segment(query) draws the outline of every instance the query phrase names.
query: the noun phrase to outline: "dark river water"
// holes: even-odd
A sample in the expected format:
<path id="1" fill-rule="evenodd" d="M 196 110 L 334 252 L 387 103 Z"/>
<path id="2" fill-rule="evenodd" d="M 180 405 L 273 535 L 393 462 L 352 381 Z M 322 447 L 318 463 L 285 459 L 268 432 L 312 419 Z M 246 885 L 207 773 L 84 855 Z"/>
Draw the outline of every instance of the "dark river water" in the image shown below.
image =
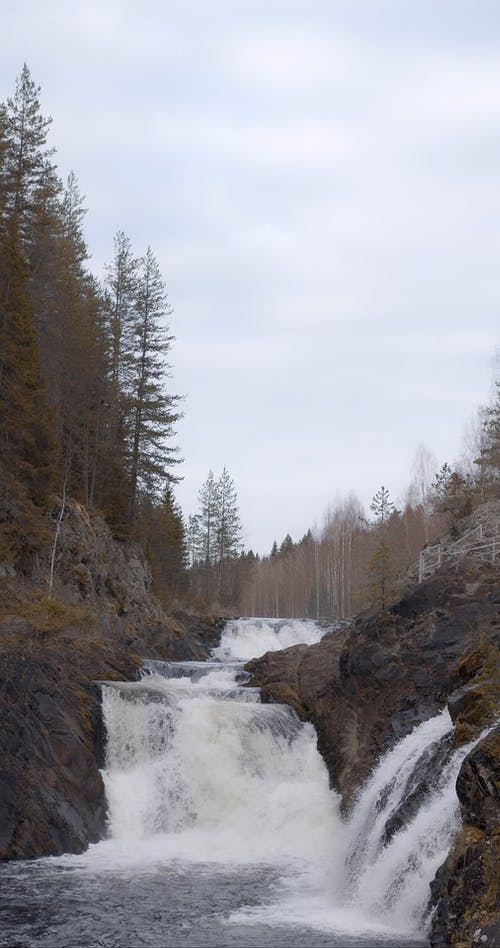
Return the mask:
<path id="1" fill-rule="evenodd" d="M 10 948 L 132 948 L 139 945 L 160 948 L 226 948 L 267 947 L 314 948 L 325 945 L 340 948 L 394 948 L 425 945 L 421 940 L 406 939 L 317 930 L 292 924 L 267 923 L 260 921 L 245 923 L 234 918 L 238 910 L 266 906 L 279 886 L 279 875 L 273 867 L 243 868 L 229 872 L 209 866 L 184 867 L 175 865 L 132 875 L 116 872 L 94 874 L 56 859 L 0 866 L 0 945 Z"/>

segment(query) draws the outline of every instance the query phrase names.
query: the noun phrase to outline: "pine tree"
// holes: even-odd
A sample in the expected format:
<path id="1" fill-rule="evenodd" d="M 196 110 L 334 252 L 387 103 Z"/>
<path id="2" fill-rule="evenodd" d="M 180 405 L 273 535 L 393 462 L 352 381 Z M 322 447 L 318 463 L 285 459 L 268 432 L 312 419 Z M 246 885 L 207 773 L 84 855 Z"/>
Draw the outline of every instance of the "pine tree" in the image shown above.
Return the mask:
<path id="1" fill-rule="evenodd" d="M 390 519 L 399 513 L 390 499 L 389 491 L 382 485 L 371 500 L 370 509 L 374 515 L 371 525 L 376 539 L 376 545 L 368 561 L 367 568 L 369 580 L 369 598 L 381 614 L 386 614 L 389 602 L 394 594 L 394 581 L 396 573 L 396 566 L 388 534 L 388 526 Z"/>
<path id="2" fill-rule="evenodd" d="M 396 511 L 395 507 L 390 499 L 388 490 L 382 485 L 380 489 L 375 494 L 370 504 L 370 509 L 374 515 L 373 524 L 378 527 L 382 527 L 386 525 L 390 518 Z"/>
<path id="3" fill-rule="evenodd" d="M 219 487 L 212 470 L 210 470 L 204 483 L 198 494 L 199 514 L 196 523 L 198 534 L 198 558 L 207 566 L 215 565 L 217 561 L 218 545 L 217 532 L 219 517 Z"/>
<path id="4" fill-rule="evenodd" d="M 169 334 L 166 322 L 172 311 L 168 303 L 165 288 L 157 261 L 150 247 L 140 262 L 138 282 L 132 324 L 134 349 L 131 353 L 132 377 L 129 394 L 131 425 L 130 438 L 130 512 L 132 517 L 139 491 L 156 494 L 167 475 L 171 482 L 177 480 L 169 469 L 180 461 L 177 448 L 170 445 L 176 423 L 181 416 L 178 406 L 180 401 L 179 396 L 169 394 L 166 389 L 166 381 L 170 368 L 165 361 L 173 340 Z"/>
<path id="5" fill-rule="evenodd" d="M 241 537 L 241 526 L 239 515 L 237 495 L 234 483 L 225 465 L 217 484 L 218 504 L 216 526 L 216 551 L 218 571 L 218 600 L 224 602 L 230 598 L 229 591 L 231 578 L 234 572 L 232 563 L 238 556 Z"/>
<path id="6" fill-rule="evenodd" d="M 185 587 L 187 558 L 185 526 L 181 510 L 174 497 L 171 485 L 168 482 L 159 502 L 148 496 L 142 498 L 136 514 L 135 535 L 141 544 L 151 565 L 153 580 L 153 590 L 160 599 L 165 608 L 170 608 L 184 591 Z"/>
<path id="7" fill-rule="evenodd" d="M 52 119 L 41 116 L 39 97 L 40 89 L 33 81 L 28 67 L 25 63 L 16 84 L 14 96 L 7 99 L 6 116 L 6 132 L 9 144 L 3 174 L 4 183 L 7 194 L 7 213 L 16 218 L 21 247 L 26 253 L 31 264 L 30 251 L 32 242 L 30 231 L 37 190 L 42 187 L 53 151 L 46 148 L 47 135 Z"/>
<path id="8" fill-rule="evenodd" d="M 64 238 L 62 211 L 64 196 L 63 185 L 50 162 L 46 161 L 43 166 L 42 177 L 33 195 L 31 220 L 27 237 L 30 274 L 29 288 L 34 307 L 39 341 L 42 368 L 50 388 L 50 380 L 54 373 L 55 353 L 58 339 L 59 327 L 57 296 L 61 275 Z"/>
<path id="9" fill-rule="evenodd" d="M 123 232 L 118 232 L 114 241 L 115 254 L 111 263 L 106 266 L 106 279 L 103 291 L 97 292 L 98 304 L 95 311 L 97 332 L 96 341 L 100 355 L 101 375 L 99 382 L 94 388 L 99 393 L 95 488 L 90 495 L 101 508 L 115 536 L 123 540 L 130 535 L 131 526 L 130 511 L 130 448 L 132 419 L 131 390 L 133 379 L 131 374 L 134 362 L 133 346 L 135 341 L 132 330 L 132 315 L 135 302 L 137 262 L 133 256 L 130 242 Z"/>
<path id="10" fill-rule="evenodd" d="M 448 514 L 451 535 L 457 537 L 459 534 L 458 521 L 469 514 L 472 508 L 472 484 L 458 472 L 445 463 L 436 474 L 432 487 L 433 508 L 435 512 Z"/>
<path id="11" fill-rule="evenodd" d="M 237 495 L 234 482 L 225 466 L 221 475 L 217 480 L 211 469 L 198 494 L 199 511 L 188 519 L 187 536 L 188 553 L 191 573 L 191 586 L 193 594 L 209 602 L 217 601 L 224 605 L 234 604 L 245 575 L 246 562 L 240 549 L 241 531 Z"/>
<path id="12" fill-rule="evenodd" d="M 52 312 L 51 317 L 53 346 L 46 359 L 52 399 L 54 403 L 58 438 L 62 450 L 61 479 L 66 481 L 68 490 L 87 504 L 92 503 L 98 493 L 99 463 L 105 427 L 103 412 L 105 400 L 105 342 L 102 323 L 102 298 L 97 283 L 85 268 L 88 253 L 83 233 L 84 204 L 75 175 L 71 172 L 62 196 L 59 222 L 60 228 L 51 269 Z"/>
<path id="13" fill-rule="evenodd" d="M 40 373 L 33 310 L 28 292 L 29 272 L 21 252 L 15 217 L 0 227 L 0 377 L 0 557 L 12 562 L 29 553 L 49 538 L 47 512 L 55 474 L 55 452 L 51 429 L 45 405 L 45 392 Z"/>
<path id="14" fill-rule="evenodd" d="M 63 237 L 66 244 L 66 251 L 67 267 L 75 277 L 81 278 L 85 277 L 84 264 L 89 257 L 88 251 L 83 233 L 83 220 L 87 212 L 84 206 L 84 198 L 81 193 L 76 175 L 72 170 L 67 179 L 62 201 L 62 211 Z"/>
<path id="15" fill-rule="evenodd" d="M 110 346 L 110 368 L 111 390 L 115 402 L 114 409 L 119 415 L 121 394 L 126 387 L 133 317 L 137 289 L 138 271 L 138 262 L 133 254 L 131 242 L 123 231 L 118 231 L 114 239 L 114 256 L 112 262 L 106 266 L 106 288 L 109 300 L 108 307 L 109 316 L 108 331 Z"/>

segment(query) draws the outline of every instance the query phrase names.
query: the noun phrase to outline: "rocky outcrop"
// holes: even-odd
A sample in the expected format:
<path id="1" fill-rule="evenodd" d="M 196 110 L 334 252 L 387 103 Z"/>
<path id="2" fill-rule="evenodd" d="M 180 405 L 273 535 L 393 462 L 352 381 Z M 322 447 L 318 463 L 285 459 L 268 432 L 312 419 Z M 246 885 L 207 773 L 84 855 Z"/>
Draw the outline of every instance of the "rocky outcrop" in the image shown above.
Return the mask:
<path id="1" fill-rule="evenodd" d="M 469 561 L 440 572 L 407 592 L 384 619 L 365 612 L 348 627 L 332 633 L 312 647 L 298 646 L 279 653 L 270 653 L 246 665 L 252 676 L 249 685 L 260 685 L 264 700 L 286 701 L 294 707 L 302 718 L 314 722 L 318 737 L 318 747 L 328 767 L 332 785 L 341 792 L 344 807 L 348 809 L 362 781 L 368 776 L 378 758 L 416 725 L 448 704 L 455 726 L 454 742 L 459 745 L 476 738 L 500 716 L 500 691 L 498 659 L 500 640 L 500 576 L 497 568 Z M 436 908 L 432 931 L 432 945 L 441 948 L 500 944 L 500 802 L 499 791 L 500 739 L 497 727 L 466 756 L 456 785 L 463 812 L 463 826 L 454 847 L 432 886 Z"/>
<path id="2" fill-rule="evenodd" d="M 100 689 L 95 680 L 130 680 L 136 677 L 142 659 L 130 646 L 130 635 L 118 622 L 113 626 L 109 619 L 101 624 L 75 626 L 49 632 L 40 632 L 26 623 L 14 622 L 9 636 L 9 622 L 4 620 L 0 637 L 0 850 L 0 859 L 29 857 L 83 851 L 89 843 L 101 839 L 105 831 L 105 807 L 104 788 L 99 768 L 103 763 Z M 205 630 L 199 619 L 192 634 L 186 626 L 158 623 L 148 636 L 145 631 L 133 641 L 147 646 L 140 656 L 171 659 L 207 657 L 207 647 L 202 640 L 217 635 L 216 622 L 210 622 Z"/>
<path id="3" fill-rule="evenodd" d="M 254 660 L 246 666 L 252 675 L 251 685 L 260 685 L 264 700 L 286 700 L 304 718 L 314 722 L 318 736 L 318 746 L 328 766 L 332 784 L 341 792 L 346 806 L 381 754 L 416 725 L 434 714 L 446 704 L 447 696 L 469 680 L 478 666 L 477 649 L 482 630 L 489 636 L 499 636 L 500 587 L 497 570 L 479 572 L 471 565 L 436 575 L 407 593 L 383 620 L 368 613 L 362 614 L 348 627 L 332 633 L 312 647 L 298 646 Z M 476 653 L 476 661 L 463 659 Z"/>
<path id="4" fill-rule="evenodd" d="M 60 524 L 56 548 L 54 575 L 55 579 L 54 592 L 66 599 L 125 618 L 130 617 L 137 622 L 148 622 L 152 619 L 161 619 L 163 615 L 161 605 L 152 593 L 152 579 L 149 565 L 139 545 L 129 541 L 121 541 L 114 538 L 104 518 L 97 512 L 70 498 L 65 503 Z M 39 575 L 47 574 L 49 550 L 40 560 Z"/>
<path id="5" fill-rule="evenodd" d="M 25 629 L 24 649 L 3 643 L 0 652 L 0 717 L 2 724 L 0 735 L 0 858 L 25 857 L 81 851 L 103 835 L 105 820 L 104 788 L 99 770 L 97 749 L 100 725 L 99 690 L 91 685 L 92 678 L 131 678 L 140 662 L 115 640 L 107 643 L 98 638 L 88 637 L 42 641 L 32 634 L 29 640 Z"/>
<path id="6" fill-rule="evenodd" d="M 433 892 L 437 905 L 433 921 L 431 941 L 432 948 L 440 948 L 444 945 L 458 948 L 475 945 L 496 946 L 500 943 L 500 727 L 496 727 L 476 745 L 463 762 L 457 781 L 457 790 L 462 812 L 462 825 L 449 856 L 439 872 L 433 885 Z"/>

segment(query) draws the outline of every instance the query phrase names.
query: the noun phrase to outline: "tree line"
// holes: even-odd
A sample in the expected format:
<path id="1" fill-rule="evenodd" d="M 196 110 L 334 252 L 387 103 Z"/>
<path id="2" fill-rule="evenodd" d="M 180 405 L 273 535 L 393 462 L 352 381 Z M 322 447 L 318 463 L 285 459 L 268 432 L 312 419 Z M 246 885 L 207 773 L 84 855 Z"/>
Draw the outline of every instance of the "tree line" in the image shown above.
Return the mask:
<path id="1" fill-rule="evenodd" d="M 490 403 L 480 408 L 468 434 L 466 449 L 460 462 L 453 466 L 445 463 L 438 469 L 435 460 L 424 447 L 420 447 L 415 458 L 412 480 L 405 493 L 401 510 L 396 509 L 384 485 L 375 493 L 367 516 L 359 499 L 353 494 L 330 506 L 318 528 L 309 531 L 296 543 L 288 533 L 280 545 L 274 542 L 269 556 L 254 559 L 239 601 L 242 614 L 322 618 L 347 618 L 370 604 L 385 612 L 409 567 L 417 561 L 421 549 L 448 530 L 452 539 L 460 535 L 461 521 L 479 505 L 500 498 L 500 382 L 497 382 Z"/>
<path id="2" fill-rule="evenodd" d="M 181 415 L 180 398 L 170 391 L 169 354 L 173 340 L 167 325 L 172 313 L 158 262 L 150 246 L 142 256 L 135 256 L 130 240 L 120 230 L 115 237 L 114 252 L 102 283 L 87 268 L 89 254 L 83 234 L 84 202 L 73 172 L 64 184 L 58 176 L 53 150 L 47 143 L 51 119 L 42 116 L 39 91 L 26 64 L 15 84 L 13 96 L 0 106 L 0 561 L 28 571 L 37 553 L 49 540 L 64 497 L 71 496 L 102 511 L 117 538 L 136 537 L 142 541 L 153 562 L 155 576 L 168 575 L 168 588 L 181 588 L 185 571 L 185 542 L 183 520 L 172 491 L 180 456 L 175 441 L 175 426 Z"/>

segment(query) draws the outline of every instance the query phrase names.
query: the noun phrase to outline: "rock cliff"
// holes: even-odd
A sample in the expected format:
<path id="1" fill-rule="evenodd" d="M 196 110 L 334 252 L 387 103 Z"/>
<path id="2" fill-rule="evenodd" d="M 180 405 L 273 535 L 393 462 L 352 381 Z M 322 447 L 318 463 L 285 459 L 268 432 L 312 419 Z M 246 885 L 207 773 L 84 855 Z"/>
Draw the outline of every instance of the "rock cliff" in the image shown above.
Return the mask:
<path id="1" fill-rule="evenodd" d="M 53 597 L 47 597 L 48 554 L 29 579 L 5 570 L 0 582 L 0 859 L 84 851 L 88 843 L 101 838 L 105 829 L 104 787 L 98 767 L 102 762 L 100 690 L 93 682 L 100 679 L 133 679 L 144 656 L 162 659 L 204 658 L 218 635 L 217 620 L 202 620 L 180 613 L 167 618 L 152 593 L 150 571 L 139 546 L 114 540 L 103 519 L 72 500 L 66 505 L 58 542 Z"/>
<path id="2" fill-rule="evenodd" d="M 463 660 L 477 651 L 482 631 L 489 637 L 499 637 L 500 577 L 496 570 L 479 570 L 472 564 L 440 573 L 408 592 L 382 621 L 377 615 L 361 614 L 351 625 L 329 634 L 319 644 L 309 647 L 300 645 L 281 652 L 270 653 L 247 664 L 252 676 L 251 684 L 261 686 L 263 700 L 285 701 L 295 707 L 301 717 L 314 721 L 318 736 L 318 746 L 328 766 L 332 784 L 340 791 L 347 807 L 360 783 L 369 773 L 380 754 L 419 723 L 434 714 L 445 705 L 449 694 L 474 676 L 480 660 Z"/>

